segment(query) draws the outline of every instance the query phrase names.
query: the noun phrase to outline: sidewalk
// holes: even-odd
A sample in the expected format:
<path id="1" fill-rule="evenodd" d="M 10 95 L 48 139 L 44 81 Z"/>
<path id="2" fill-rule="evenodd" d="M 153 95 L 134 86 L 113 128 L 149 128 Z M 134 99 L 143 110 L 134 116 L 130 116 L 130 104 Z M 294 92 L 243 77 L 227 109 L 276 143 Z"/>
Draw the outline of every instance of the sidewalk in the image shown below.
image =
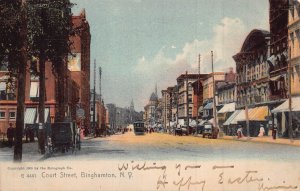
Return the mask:
<path id="1" fill-rule="evenodd" d="M 296 146 L 300 146 L 300 141 L 299 139 L 291 141 L 290 139 L 284 138 L 278 138 L 275 140 L 271 137 L 273 136 L 256 137 L 250 137 L 249 139 L 246 137 L 241 138 L 239 139 L 235 136 L 224 136 L 219 139 L 232 140 L 247 142 L 247 141 L 252 142 L 266 143 L 279 144 L 289 145 Z"/>
<path id="2" fill-rule="evenodd" d="M 46 156 L 41 154 L 40 153 L 38 150 L 38 143 L 36 140 L 35 142 L 29 143 L 23 143 L 23 149 L 22 162 L 34 162 L 43 160 Z M 13 157 L 14 147 L 10 148 L 9 147 L 5 147 L 0 149 L 0 161 L 7 162 L 13 162 Z"/>

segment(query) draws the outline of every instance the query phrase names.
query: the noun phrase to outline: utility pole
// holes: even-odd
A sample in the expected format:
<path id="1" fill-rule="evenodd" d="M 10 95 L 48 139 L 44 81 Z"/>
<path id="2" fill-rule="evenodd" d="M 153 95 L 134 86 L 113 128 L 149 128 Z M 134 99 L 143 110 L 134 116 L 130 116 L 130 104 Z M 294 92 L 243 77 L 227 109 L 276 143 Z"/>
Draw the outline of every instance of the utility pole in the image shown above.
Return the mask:
<path id="1" fill-rule="evenodd" d="M 213 87 L 213 109 L 214 123 L 216 128 L 218 128 L 217 120 L 217 116 L 216 101 L 215 97 L 216 93 L 216 90 L 215 92 L 216 87 L 214 73 L 213 57 L 213 51 L 211 51 L 212 67 L 212 71 Z"/>
<path id="2" fill-rule="evenodd" d="M 197 95 L 198 93 L 197 98 L 197 111 L 196 115 L 197 119 L 197 125 L 199 122 L 199 116 L 200 100 L 200 68 L 201 56 L 199 53 L 198 62 L 198 80 Z"/>
<path id="3" fill-rule="evenodd" d="M 289 116 L 288 120 L 290 121 L 288 121 L 289 127 L 288 129 L 289 133 L 289 137 L 292 142 L 293 140 L 293 136 L 292 119 L 292 102 L 291 87 L 292 89 L 291 84 L 291 76 L 292 70 L 291 63 L 290 59 L 291 61 L 291 51 L 289 46 L 288 49 L 288 61 L 287 59 L 288 63 L 288 84 L 289 100 Z"/>
<path id="4" fill-rule="evenodd" d="M 175 98 L 176 100 L 176 128 L 178 125 L 178 118 L 179 114 L 178 113 L 179 107 L 178 103 L 179 105 L 178 101 L 179 103 L 179 89 L 178 85 L 175 86 L 176 90 L 175 88 L 176 94 Z"/>
<path id="5" fill-rule="evenodd" d="M 100 95 L 100 103 L 102 103 L 102 92 L 101 90 L 102 86 L 101 88 L 102 84 L 101 81 L 102 83 L 101 79 L 102 81 L 102 69 L 103 68 L 99 67 L 99 89 L 100 93 L 99 91 Z"/>
<path id="6" fill-rule="evenodd" d="M 96 108 L 95 110 L 96 104 L 96 58 L 94 61 L 94 80 L 93 95 L 93 127 L 92 131 L 95 137 L 96 134 L 95 132 L 96 126 L 95 122 L 96 112 Z"/>
<path id="7" fill-rule="evenodd" d="M 187 129 L 189 132 L 189 101 L 188 92 L 189 88 L 188 83 L 188 73 L 186 70 L 186 104 L 187 110 L 186 108 L 187 114 L 186 112 L 187 117 L 186 115 L 187 123 Z"/>
<path id="8" fill-rule="evenodd" d="M 246 94 L 245 99 L 246 97 L 245 104 L 245 111 L 246 125 L 247 135 L 247 139 L 251 138 L 250 137 L 249 123 L 249 119 L 248 104 L 248 99 Z M 246 83 L 248 80 L 246 75 L 246 77 Z"/>

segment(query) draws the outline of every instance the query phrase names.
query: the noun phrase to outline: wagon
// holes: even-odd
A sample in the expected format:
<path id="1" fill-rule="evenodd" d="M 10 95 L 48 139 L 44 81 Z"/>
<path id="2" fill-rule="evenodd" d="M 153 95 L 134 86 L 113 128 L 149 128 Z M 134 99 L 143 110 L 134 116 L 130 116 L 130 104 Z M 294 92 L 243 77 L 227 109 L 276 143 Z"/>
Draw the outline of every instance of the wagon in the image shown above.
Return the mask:
<path id="1" fill-rule="evenodd" d="M 76 149 L 80 150 L 80 136 L 79 131 L 76 126 L 75 123 L 71 123 L 67 122 L 69 123 L 55 123 L 51 124 L 51 138 L 50 151 L 54 152 L 56 151 L 67 152 L 71 149 L 73 153 Z"/>

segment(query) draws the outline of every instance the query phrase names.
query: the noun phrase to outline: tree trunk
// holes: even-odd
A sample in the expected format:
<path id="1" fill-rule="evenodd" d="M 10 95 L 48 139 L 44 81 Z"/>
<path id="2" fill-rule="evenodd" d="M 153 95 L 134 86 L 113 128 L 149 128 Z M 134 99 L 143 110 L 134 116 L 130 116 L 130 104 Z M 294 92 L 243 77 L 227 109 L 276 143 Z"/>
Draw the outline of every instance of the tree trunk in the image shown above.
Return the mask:
<path id="1" fill-rule="evenodd" d="M 42 129 L 41 130 L 39 126 L 39 147 L 41 151 L 41 155 L 45 153 L 45 130 L 44 126 L 45 120 L 45 82 L 45 58 L 43 54 L 43 52 L 40 57 L 39 64 L 39 106 L 38 110 L 39 116 L 39 123 L 43 124 L 42 125 Z"/>
<path id="2" fill-rule="evenodd" d="M 25 12 L 21 14 L 22 24 L 20 32 L 20 36 L 22 47 L 21 51 L 21 55 L 19 59 L 20 60 L 18 70 L 17 85 L 18 83 L 17 98 L 17 112 L 16 121 L 15 138 L 14 157 L 14 161 L 17 162 L 21 162 L 22 160 L 22 140 L 23 136 L 24 120 L 24 115 L 25 97 L 26 75 L 27 59 L 26 42 L 27 36 L 27 32 L 26 28 L 27 28 Z M 20 10 L 24 5 L 25 1 L 22 1 L 22 4 Z"/>
<path id="3" fill-rule="evenodd" d="M 58 110 L 57 114 L 58 114 L 57 118 L 57 122 L 63 122 L 65 119 L 65 74 L 65 66 L 62 60 L 60 59 L 58 59 L 56 65 L 57 63 L 57 100 Z"/>

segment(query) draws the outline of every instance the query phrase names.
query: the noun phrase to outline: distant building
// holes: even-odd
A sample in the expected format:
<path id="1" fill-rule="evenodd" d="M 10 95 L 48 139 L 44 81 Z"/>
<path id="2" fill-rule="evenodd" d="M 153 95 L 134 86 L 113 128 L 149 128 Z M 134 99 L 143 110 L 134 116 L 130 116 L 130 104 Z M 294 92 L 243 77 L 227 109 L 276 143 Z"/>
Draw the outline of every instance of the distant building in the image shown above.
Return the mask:
<path id="1" fill-rule="evenodd" d="M 95 105 L 94 103 L 93 94 L 93 90 L 91 90 L 91 94 L 90 107 L 90 121 L 91 127 L 97 129 L 101 129 L 104 136 L 108 127 L 106 123 L 106 121 L 108 113 L 107 109 L 104 104 L 104 103 L 99 94 L 96 94 L 95 101 Z M 95 126 L 93 126 L 94 108 L 94 104 L 95 106 Z"/>
<path id="2" fill-rule="evenodd" d="M 192 119 L 193 105 L 193 90 L 192 83 L 196 81 L 198 78 L 198 74 L 181 74 L 177 79 L 177 84 L 178 98 L 177 96 L 178 104 L 178 123 L 181 125 L 183 125 L 187 123 L 187 118 Z"/>
<path id="3" fill-rule="evenodd" d="M 219 127 L 223 128 L 223 123 L 232 115 L 236 108 L 236 104 L 237 96 L 235 77 L 236 79 L 236 73 L 234 73 L 233 68 L 230 68 L 229 72 L 225 72 L 225 78 L 224 82 L 221 82 L 217 84 L 217 85 L 218 105 L 223 107 L 217 112 L 218 119 L 218 123 Z"/>
<path id="4" fill-rule="evenodd" d="M 193 103 L 192 118 L 194 119 L 198 119 L 198 123 L 200 118 L 201 119 L 203 115 L 203 85 L 204 79 L 206 79 L 208 75 L 206 74 L 200 74 L 200 75 L 196 81 L 192 83 L 193 91 Z"/>
<path id="5" fill-rule="evenodd" d="M 236 74 L 233 70 L 233 68 L 230 68 L 229 72 L 226 72 L 225 75 L 225 79 L 223 83 L 218 84 L 217 88 L 218 102 L 219 105 L 224 105 L 230 103 L 236 102 L 237 101 L 236 86 Z"/>
<path id="6" fill-rule="evenodd" d="M 145 112 L 144 113 L 144 118 L 146 126 L 151 126 L 155 124 L 158 119 L 157 113 L 158 103 L 159 105 L 159 100 L 157 95 L 157 91 L 151 94 L 148 104 L 144 107 Z"/>
<path id="7" fill-rule="evenodd" d="M 115 129 L 117 128 L 116 121 L 117 109 L 115 104 L 107 104 L 106 106 L 108 110 L 109 122 L 110 128 Z"/>
<path id="8" fill-rule="evenodd" d="M 203 80 L 203 110 L 199 112 L 203 112 L 202 120 L 210 120 L 214 117 L 213 114 L 213 108 L 214 102 L 213 104 L 214 97 L 215 95 L 216 101 L 216 106 L 218 106 L 218 101 L 216 93 L 214 96 L 214 92 L 217 93 L 217 85 L 225 80 L 225 72 L 215 72 L 213 73 L 208 74 L 208 76 L 204 79 Z M 214 77 L 214 84 L 213 81 L 213 75 Z"/>

